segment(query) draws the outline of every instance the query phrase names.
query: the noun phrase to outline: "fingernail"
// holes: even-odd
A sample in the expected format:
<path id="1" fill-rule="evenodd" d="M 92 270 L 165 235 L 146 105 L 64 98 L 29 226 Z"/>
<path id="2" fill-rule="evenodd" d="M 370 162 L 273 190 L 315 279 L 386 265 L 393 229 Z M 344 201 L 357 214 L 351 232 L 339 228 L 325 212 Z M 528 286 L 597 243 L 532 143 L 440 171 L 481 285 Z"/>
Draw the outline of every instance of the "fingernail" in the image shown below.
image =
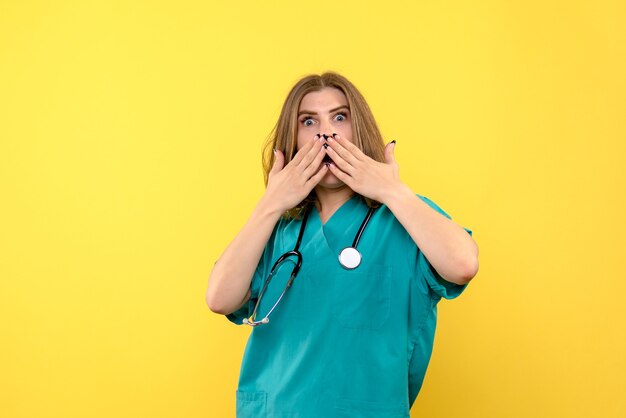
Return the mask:
<path id="1" fill-rule="evenodd" d="M 333 133 L 332 136 L 335 137 L 338 135 L 335 133 Z"/>
<path id="2" fill-rule="evenodd" d="M 329 167 L 330 165 L 330 163 L 328 162 L 323 163 L 327 166 L 325 167 Z"/>
<path id="3" fill-rule="evenodd" d="M 326 150 L 328 147 L 328 143 L 324 143 L 323 146 Z"/>
<path id="4" fill-rule="evenodd" d="M 391 143 L 395 144 L 396 142 L 396 140 L 392 140 Z"/>
<path id="5" fill-rule="evenodd" d="M 276 155 L 277 151 L 275 148 L 273 149 L 274 155 Z"/>
<path id="6" fill-rule="evenodd" d="M 321 134 L 319 133 L 315 135 L 319 138 L 321 138 Z"/>

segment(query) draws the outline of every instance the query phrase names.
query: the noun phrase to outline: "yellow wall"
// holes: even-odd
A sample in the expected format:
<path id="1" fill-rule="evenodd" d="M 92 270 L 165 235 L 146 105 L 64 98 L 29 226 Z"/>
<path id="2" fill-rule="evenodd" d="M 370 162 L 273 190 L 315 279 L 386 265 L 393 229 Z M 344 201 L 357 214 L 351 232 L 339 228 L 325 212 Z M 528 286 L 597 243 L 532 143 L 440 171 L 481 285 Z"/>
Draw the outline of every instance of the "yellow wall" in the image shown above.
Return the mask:
<path id="1" fill-rule="evenodd" d="M 236 326 L 207 309 L 203 296 L 213 262 L 236 233 L 263 192 L 260 159 L 261 144 L 275 122 L 287 91 L 300 76 L 329 69 L 343 73 L 364 92 L 387 140 L 396 139 L 401 178 L 416 192 L 430 197 L 462 225 L 471 228 L 480 247 L 480 273 L 457 301 L 442 301 L 433 359 L 411 416 L 437 418 L 626 417 L 626 244 L 626 127 L 626 7 L 624 1 L 404 2 L 320 1 L 231 2 L 218 5 L 201 1 L 5 1 L 0 2 L 0 410 L 1 418 L 88 417 L 234 417 L 235 392 L 242 353 L 250 329 Z"/>

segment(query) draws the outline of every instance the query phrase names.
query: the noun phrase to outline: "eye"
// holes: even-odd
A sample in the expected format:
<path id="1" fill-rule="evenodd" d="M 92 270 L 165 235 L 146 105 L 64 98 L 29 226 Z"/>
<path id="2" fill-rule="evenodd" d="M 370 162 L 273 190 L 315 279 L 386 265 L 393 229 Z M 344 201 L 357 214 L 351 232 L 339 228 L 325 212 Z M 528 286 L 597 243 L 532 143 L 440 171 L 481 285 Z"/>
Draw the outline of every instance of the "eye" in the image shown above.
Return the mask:
<path id="1" fill-rule="evenodd" d="M 339 112 L 335 117 L 337 121 L 345 121 L 347 116 L 345 112 Z"/>
<path id="2" fill-rule="evenodd" d="M 303 119 L 302 118 L 301 123 L 305 126 L 311 126 L 313 123 L 314 122 L 312 118 L 308 117 L 307 117 Z"/>

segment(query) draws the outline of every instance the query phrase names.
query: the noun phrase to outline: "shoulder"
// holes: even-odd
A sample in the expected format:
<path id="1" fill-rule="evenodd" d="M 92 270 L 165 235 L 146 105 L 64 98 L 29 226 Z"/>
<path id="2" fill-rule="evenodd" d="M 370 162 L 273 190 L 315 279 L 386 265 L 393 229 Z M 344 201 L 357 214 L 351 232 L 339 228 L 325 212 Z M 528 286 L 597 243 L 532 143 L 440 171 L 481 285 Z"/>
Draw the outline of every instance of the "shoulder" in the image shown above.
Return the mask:
<path id="1" fill-rule="evenodd" d="M 428 205 L 433 209 L 447 217 L 449 217 L 447 213 L 437 204 L 431 199 L 426 196 L 422 195 L 416 193 L 415 196 L 416 196 L 421 200 Z M 381 205 L 380 209 L 384 209 L 380 212 L 384 212 L 389 216 L 394 216 L 390 209 L 384 204 L 381 204 Z"/>
<path id="2" fill-rule="evenodd" d="M 439 213 L 450 219 L 451 217 L 438 205 L 430 199 L 428 197 L 417 194 L 416 194 L 420 199 L 426 203 L 433 209 Z"/>

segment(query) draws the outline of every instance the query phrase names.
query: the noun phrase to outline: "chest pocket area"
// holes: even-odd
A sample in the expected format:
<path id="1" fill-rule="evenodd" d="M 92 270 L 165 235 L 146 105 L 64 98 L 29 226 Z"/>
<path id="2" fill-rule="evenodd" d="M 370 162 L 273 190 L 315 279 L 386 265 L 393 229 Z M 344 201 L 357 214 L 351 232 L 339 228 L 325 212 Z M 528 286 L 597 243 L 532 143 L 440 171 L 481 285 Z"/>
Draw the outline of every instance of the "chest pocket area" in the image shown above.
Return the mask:
<path id="1" fill-rule="evenodd" d="M 362 266 L 353 270 L 341 270 L 334 274 L 331 286 L 332 290 L 333 316 L 339 325 L 345 328 L 368 330 L 379 330 L 388 322 L 390 314 L 390 303 L 392 266 L 376 265 Z"/>
<path id="2" fill-rule="evenodd" d="M 236 418 L 264 418 L 267 416 L 266 411 L 267 393 L 263 391 L 244 391 L 236 390 Z"/>

